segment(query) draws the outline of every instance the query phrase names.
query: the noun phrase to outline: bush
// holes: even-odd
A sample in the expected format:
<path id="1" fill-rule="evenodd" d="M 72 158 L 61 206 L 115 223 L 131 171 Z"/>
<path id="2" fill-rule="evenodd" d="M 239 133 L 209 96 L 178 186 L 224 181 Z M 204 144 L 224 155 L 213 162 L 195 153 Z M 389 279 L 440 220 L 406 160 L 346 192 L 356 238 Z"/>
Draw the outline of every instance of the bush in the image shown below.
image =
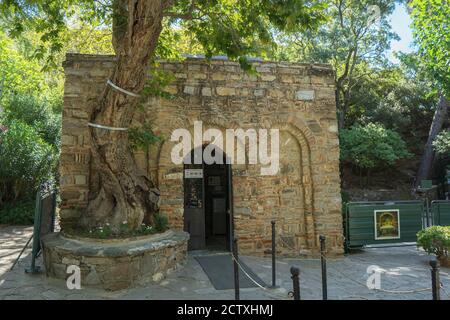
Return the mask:
<path id="1" fill-rule="evenodd" d="M 363 126 L 359 125 L 355 125 L 350 129 L 343 129 L 340 133 L 341 155 L 341 161 L 349 162 L 361 169 L 369 170 L 375 168 L 386 167 L 394 165 L 399 159 L 412 157 L 408 151 L 405 143 L 397 132 L 384 128 L 381 124 L 369 123 Z"/>
<path id="2" fill-rule="evenodd" d="M 156 214 L 153 218 L 153 223 L 155 228 L 157 232 L 165 232 L 168 228 L 168 218 L 165 216 L 160 214 Z"/>
<path id="3" fill-rule="evenodd" d="M 444 264 L 448 263 L 447 259 L 449 258 L 450 244 L 450 226 L 433 226 L 426 229 L 419 231 L 417 235 L 417 245 L 421 247 L 429 254 L 433 254 Z"/>
<path id="4" fill-rule="evenodd" d="M 35 202 L 34 198 L 30 197 L 20 202 L 16 203 L 9 203 L 3 206 L 0 210 L 0 224 L 23 225 L 29 225 L 33 224 L 34 218 Z"/>
<path id="5" fill-rule="evenodd" d="M 9 122 L 17 120 L 22 122 L 34 128 L 37 133 L 48 143 L 58 149 L 60 145 L 61 119 L 60 114 L 53 113 L 53 109 L 58 108 L 47 101 L 39 101 L 36 97 L 25 95 L 13 95 L 5 105 L 3 118 L 5 122 Z"/>
<path id="6" fill-rule="evenodd" d="M 0 206 L 5 202 L 13 202 L 23 197 L 35 192 L 39 184 L 52 178 L 56 160 L 56 153 L 54 149 L 51 145 L 44 141 L 34 129 L 21 121 L 14 120 L 7 123 L 4 129 L 0 131 Z"/>

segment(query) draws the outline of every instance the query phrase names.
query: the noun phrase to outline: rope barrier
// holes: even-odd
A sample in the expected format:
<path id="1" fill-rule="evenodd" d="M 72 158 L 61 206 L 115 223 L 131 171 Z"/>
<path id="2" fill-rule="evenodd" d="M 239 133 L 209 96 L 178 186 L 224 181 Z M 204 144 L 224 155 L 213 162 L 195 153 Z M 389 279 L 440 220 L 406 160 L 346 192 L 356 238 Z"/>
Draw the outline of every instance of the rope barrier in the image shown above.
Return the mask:
<path id="1" fill-rule="evenodd" d="M 338 269 L 331 265 L 327 265 L 333 270 L 340 274 L 344 277 L 350 280 L 355 283 L 364 287 L 369 290 L 377 291 L 392 294 L 411 294 L 423 292 L 430 291 L 433 289 L 431 288 L 424 288 L 412 290 L 397 290 L 375 289 L 370 289 L 368 288 L 366 283 L 363 283 L 349 276 Z M 297 249 L 291 246 L 281 237 L 279 237 L 282 243 L 290 249 L 296 251 Z M 318 259 L 301 259 L 303 260 L 316 261 L 320 261 L 320 258 Z M 450 297 L 443 287 L 441 283 L 441 288 L 442 288 L 446 295 Z M 321 254 L 320 257 L 327 258 L 325 255 Z M 360 261 L 364 261 L 362 260 L 360 259 Z"/>
<path id="2" fill-rule="evenodd" d="M 249 275 L 236 258 L 232 252 L 231 255 L 231 256 L 233 260 L 238 266 L 241 271 L 256 285 L 261 289 L 265 291 L 270 295 L 272 295 L 272 297 L 276 297 L 278 298 L 283 297 L 281 298 L 285 299 L 290 296 L 286 296 L 279 294 L 269 289 L 271 288 L 269 288 L 264 286 L 259 283 Z"/>
<path id="3" fill-rule="evenodd" d="M 449 298 L 450 298 L 450 295 L 445 289 L 442 282 L 440 284 L 440 288 L 444 294 L 445 295 Z"/>

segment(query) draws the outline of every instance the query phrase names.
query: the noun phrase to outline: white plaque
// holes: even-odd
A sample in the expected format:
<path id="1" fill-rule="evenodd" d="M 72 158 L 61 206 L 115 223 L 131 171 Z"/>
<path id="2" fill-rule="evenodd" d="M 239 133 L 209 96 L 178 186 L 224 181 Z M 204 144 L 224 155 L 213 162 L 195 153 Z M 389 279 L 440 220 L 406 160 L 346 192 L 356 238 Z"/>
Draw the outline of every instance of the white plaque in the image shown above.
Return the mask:
<path id="1" fill-rule="evenodd" d="M 190 179 L 202 179 L 203 177 L 203 169 L 186 169 L 185 172 L 185 178 Z"/>
<path id="2" fill-rule="evenodd" d="M 296 99 L 298 100 L 307 101 L 311 101 L 315 99 L 315 91 L 313 90 L 301 90 L 296 92 Z"/>

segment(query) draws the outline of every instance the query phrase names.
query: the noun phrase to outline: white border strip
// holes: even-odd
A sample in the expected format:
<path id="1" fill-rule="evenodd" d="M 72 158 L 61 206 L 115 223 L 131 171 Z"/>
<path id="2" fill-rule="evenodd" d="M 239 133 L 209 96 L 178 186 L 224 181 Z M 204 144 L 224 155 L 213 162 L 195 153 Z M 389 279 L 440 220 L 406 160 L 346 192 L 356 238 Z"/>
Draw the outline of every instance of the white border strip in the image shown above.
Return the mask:
<path id="1" fill-rule="evenodd" d="M 128 128 L 121 128 L 105 126 L 92 123 L 88 123 L 88 126 L 100 129 L 108 130 L 113 131 L 128 131 Z"/>
<path id="2" fill-rule="evenodd" d="M 134 97 L 140 97 L 140 95 L 136 94 L 121 88 L 116 85 L 109 79 L 107 80 L 107 84 L 114 88 L 115 89 L 127 95 Z"/>

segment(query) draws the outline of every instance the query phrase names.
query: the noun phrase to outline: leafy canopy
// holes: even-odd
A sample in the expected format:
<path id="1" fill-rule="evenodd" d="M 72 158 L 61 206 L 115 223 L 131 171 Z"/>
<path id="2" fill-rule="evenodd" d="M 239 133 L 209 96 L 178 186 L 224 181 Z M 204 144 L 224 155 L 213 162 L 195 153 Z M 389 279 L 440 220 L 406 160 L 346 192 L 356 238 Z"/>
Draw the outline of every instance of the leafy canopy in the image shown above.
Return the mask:
<path id="1" fill-rule="evenodd" d="M 362 169 L 371 169 L 379 167 L 385 167 L 393 165 L 397 160 L 410 157 L 410 154 L 407 149 L 405 143 L 402 139 L 399 134 L 394 131 L 386 129 L 381 124 L 369 123 L 365 126 L 355 125 L 350 129 L 342 129 L 340 133 L 341 155 L 341 160 L 347 162 L 351 163 Z"/>
<path id="2" fill-rule="evenodd" d="M 324 20 L 323 10 L 325 5 L 320 1 L 304 0 L 205 0 L 201 1 L 191 0 L 169 0 L 160 2 L 167 8 L 164 12 L 164 28 L 158 43 L 157 55 L 164 57 L 175 55 L 169 44 L 174 42 L 175 32 L 167 32 L 166 30 L 184 28 L 201 46 L 207 57 L 217 54 L 224 54 L 241 62 L 242 66 L 248 66 L 244 56 L 250 54 L 259 54 L 269 49 L 272 43 L 271 29 L 291 30 L 304 30 L 316 27 Z M 112 29 L 112 20 L 117 21 L 124 17 L 117 16 L 117 10 L 112 9 L 124 0 L 106 0 L 100 1 L 80 0 L 5 0 L 0 3 L 0 20 L 13 36 L 17 36 L 27 30 L 34 30 L 40 34 L 40 39 L 43 44 L 35 51 L 35 56 L 42 59 L 46 58 L 48 63 L 52 63 L 54 55 L 61 51 L 64 47 L 62 34 L 75 20 L 87 24 L 95 23 Z"/>
<path id="3" fill-rule="evenodd" d="M 44 76 L 41 71 L 41 67 L 37 61 L 30 61 L 16 50 L 15 43 L 0 31 L 0 105 L 4 104 L 9 97 L 14 94 L 22 94 L 41 95 L 50 94 L 51 89 L 47 84 Z"/>
<path id="4" fill-rule="evenodd" d="M 448 97 L 450 94 L 450 2 L 447 0 L 412 0 L 410 3 L 411 11 L 411 15 L 413 22 L 412 27 L 413 27 L 415 39 L 420 49 L 420 57 L 426 66 L 433 78 L 438 82 L 439 86 Z"/>
<path id="5" fill-rule="evenodd" d="M 397 35 L 392 31 L 388 17 L 393 11 L 397 1 L 387 0 L 339 0 L 330 2 L 325 12 L 328 19 L 316 30 L 310 30 L 303 32 L 282 33 L 278 34 L 277 40 L 280 44 L 276 53 L 276 59 L 295 61 L 307 61 L 331 64 L 335 71 L 335 82 L 337 94 L 337 107 L 340 114 L 340 123 L 341 127 L 352 125 L 347 120 L 354 88 L 362 77 L 370 74 L 374 68 L 380 68 L 387 64 L 386 53 L 392 39 L 397 39 Z M 379 19 L 374 19 L 376 12 L 372 11 L 374 7 L 379 8 Z"/>

